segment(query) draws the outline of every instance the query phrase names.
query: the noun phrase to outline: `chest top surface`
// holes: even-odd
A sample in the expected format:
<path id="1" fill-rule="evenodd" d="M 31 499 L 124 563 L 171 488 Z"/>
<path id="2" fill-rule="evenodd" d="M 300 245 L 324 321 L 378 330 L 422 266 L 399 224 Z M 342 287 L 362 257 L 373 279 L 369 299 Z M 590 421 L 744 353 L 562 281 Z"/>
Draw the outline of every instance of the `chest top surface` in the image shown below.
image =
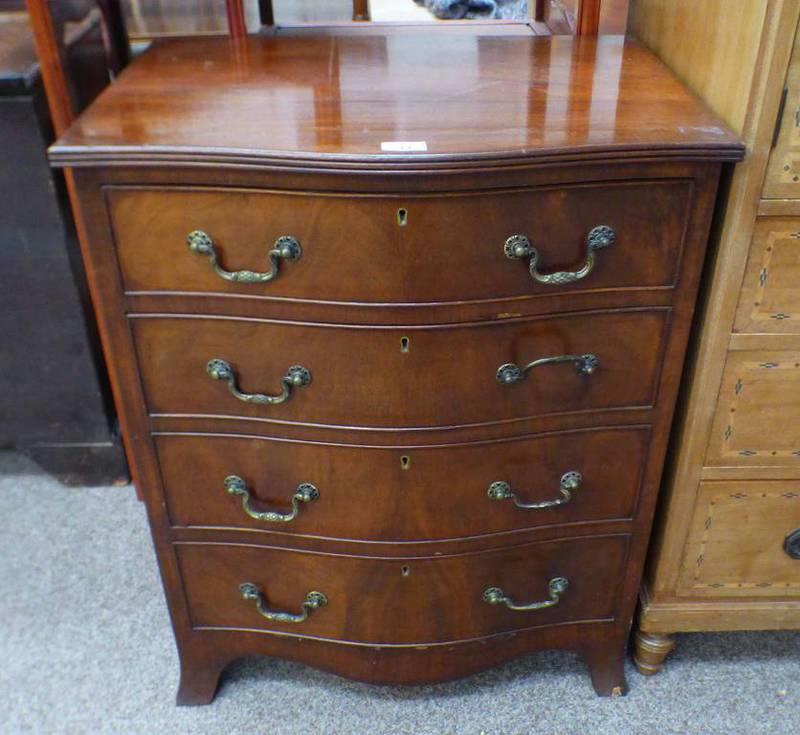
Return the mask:
<path id="1" fill-rule="evenodd" d="M 252 37 L 238 46 L 226 38 L 162 41 L 132 64 L 51 150 L 54 163 L 68 165 L 175 162 L 315 164 L 353 167 L 463 165 L 520 158 L 535 161 L 617 159 L 621 157 L 739 159 L 742 149 L 735 136 L 651 53 L 633 40 L 612 36 L 598 38 L 495 36 L 409 31 L 383 35 Z"/>

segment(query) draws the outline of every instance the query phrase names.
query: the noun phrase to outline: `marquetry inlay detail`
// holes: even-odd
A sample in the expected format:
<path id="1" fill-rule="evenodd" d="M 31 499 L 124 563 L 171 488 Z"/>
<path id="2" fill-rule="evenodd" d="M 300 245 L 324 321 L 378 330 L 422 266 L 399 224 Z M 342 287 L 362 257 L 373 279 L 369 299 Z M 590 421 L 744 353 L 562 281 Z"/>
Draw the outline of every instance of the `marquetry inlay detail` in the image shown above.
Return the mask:
<path id="1" fill-rule="evenodd" d="M 707 451 L 706 466 L 790 465 L 800 471 L 800 352 L 737 352 L 729 353 Z"/>
<path id="2" fill-rule="evenodd" d="M 800 483 L 795 481 L 740 483 L 710 481 L 701 485 L 682 572 L 681 589 L 686 593 L 713 594 L 715 590 L 733 596 L 786 595 L 794 596 L 800 592 L 800 567 L 782 550 L 785 535 L 800 524 Z"/>
<path id="3" fill-rule="evenodd" d="M 796 287 L 800 276 L 800 218 L 775 218 L 767 217 L 759 219 L 756 225 L 736 316 L 735 332 L 780 333 L 800 333 L 800 290 Z"/>
<path id="4" fill-rule="evenodd" d="M 776 142 L 771 154 L 765 179 L 764 196 L 768 198 L 800 198 L 800 35 L 798 35 L 785 83 L 787 94 Z"/>

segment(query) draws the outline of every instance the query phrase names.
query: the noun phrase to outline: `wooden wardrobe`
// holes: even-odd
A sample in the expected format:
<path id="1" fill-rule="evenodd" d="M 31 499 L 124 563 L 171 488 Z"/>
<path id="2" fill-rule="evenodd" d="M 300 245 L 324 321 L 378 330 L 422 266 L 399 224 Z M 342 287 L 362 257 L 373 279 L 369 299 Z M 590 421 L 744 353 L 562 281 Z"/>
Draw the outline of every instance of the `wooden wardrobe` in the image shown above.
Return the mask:
<path id="1" fill-rule="evenodd" d="M 656 674 L 674 644 L 671 634 L 682 631 L 800 629 L 800 296 L 796 285 L 800 274 L 800 47 L 796 33 L 800 8 L 799 0 L 679 1 L 633 0 L 629 29 L 655 51 L 743 137 L 749 153 L 730 181 L 717 231 L 716 252 L 708 266 L 694 342 L 683 390 L 683 411 L 673 436 L 672 456 L 661 498 L 660 514 L 643 591 L 635 658 L 641 673 Z"/>

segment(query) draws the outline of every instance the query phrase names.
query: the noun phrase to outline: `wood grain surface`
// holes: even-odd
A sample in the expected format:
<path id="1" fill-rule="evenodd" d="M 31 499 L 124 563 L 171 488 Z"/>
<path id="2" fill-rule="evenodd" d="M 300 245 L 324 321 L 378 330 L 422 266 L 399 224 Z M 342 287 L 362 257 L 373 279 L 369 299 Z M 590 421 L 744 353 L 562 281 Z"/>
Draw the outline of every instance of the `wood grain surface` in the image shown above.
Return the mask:
<path id="1" fill-rule="evenodd" d="M 221 528 L 401 544 L 410 541 L 428 541 L 504 533 L 535 527 L 633 518 L 642 479 L 649 432 L 645 427 L 617 427 L 563 432 L 501 440 L 438 446 L 384 447 L 291 441 L 250 436 L 162 433 L 155 438 L 162 475 L 170 491 L 167 501 L 173 526 L 192 528 Z M 242 509 L 242 498 L 226 494 L 223 480 L 234 473 L 247 483 L 253 510 L 286 513 L 291 509 L 290 500 L 300 482 L 312 482 L 321 494 L 318 500 L 301 507 L 298 517 L 289 523 L 270 523 L 251 519 Z M 582 482 L 567 504 L 547 509 L 519 509 L 511 500 L 490 500 L 487 490 L 492 482 L 509 482 L 524 504 L 563 499 L 559 490 L 561 477 L 568 472 L 581 472 Z"/>
<path id="2" fill-rule="evenodd" d="M 636 310 L 505 321 L 499 325 L 488 325 L 368 329 L 194 316 L 133 316 L 131 322 L 148 408 L 152 415 L 216 415 L 252 418 L 254 432 L 262 421 L 355 427 L 410 429 L 507 422 L 542 415 L 636 407 L 648 410 L 655 402 L 669 318 L 668 310 Z M 293 389 L 288 400 L 276 406 L 244 402 L 233 396 L 224 381 L 210 379 L 205 367 L 211 359 L 223 359 L 233 367 L 241 392 L 275 395 L 281 392 L 281 379 L 294 364 L 307 368 L 313 377 L 309 385 Z M 571 361 L 532 368 L 527 377 L 514 384 L 501 384 L 496 377 L 499 367 L 510 362 L 522 367 L 535 360 L 559 356 L 593 354 L 600 362 L 593 374 L 580 374 Z"/>
<path id="3" fill-rule="evenodd" d="M 691 196 L 691 180 L 600 182 L 569 187 L 423 196 L 411 194 L 390 196 L 221 189 L 109 189 L 107 193 L 126 291 L 130 293 L 203 293 L 319 301 L 398 303 L 477 301 L 591 289 L 672 287 L 676 278 Z M 568 286 L 537 283 L 528 272 L 528 259 L 512 260 L 503 253 L 505 240 L 514 233 L 527 236 L 539 254 L 538 271 L 579 270 L 587 260 L 587 237 L 593 228 L 604 225 L 615 229 L 615 245 L 595 253 L 595 267 L 589 277 Z M 302 246 L 300 260 L 280 264 L 278 278 L 266 283 L 247 284 L 227 282 L 214 273 L 206 257 L 192 253 L 186 245 L 187 234 L 199 229 L 211 236 L 222 266 L 228 270 L 269 271 L 267 253 L 279 236 L 292 235 Z"/>
<path id="4" fill-rule="evenodd" d="M 205 161 L 232 164 L 265 162 L 279 157 L 285 165 L 313 161 L 343 166 L 401 164 L 428 166 L 455 160 L 492 160 L 588 156 L 615 157 L 645 152 L 649 157 L 694 154 L 721 159 L 739 159 L 742 149 L 734 136 L 643 47 L 620 37 L 580 38 L 491 37 L 453 34 L 427 35 L 418 29 L 393 35 L 250 38 L 239 54 L 227 38 L 163 41 L 141 57 L 51 151 L 52 161 L 69 165 L 125 159 L 134 162 L 166 160 L 192 165 Z M 386 153 L 382 142 L 424 142 L 426 150 L 413 153 Z"/>
<path id="5" fill-rule="evenodd" d="M 305 553 L 274 548 L 180 543 L 176 549 L 195 629 L 259 630 L 364 645 L 397 645 L 448 644 L 529 628 L 583 621 L 614 620 L 617 606 L 617 590 L 627 548 L 626 536 L 567 539 L 472 555 L 383 560 L 379 558 Z M 261 617 L 252 601 L 242 600 L 238 586 L 249 581 L 261 589 L 271 609 L 296 613 L 310 590 L 322 591 L 329 603 L 313 612 L 303 624 L 270 622 Z M 489 605 L 481 599 L 485 589 L 498 586 L 519 605 L 549 600 L 548 582 L 557 577 L 567 578 L 569 586 L 558 605 L 541 610 L 513 611 L 502 605 Z"/>
<path id="6" fill-rule="evenodd" d="M 75 164 L 89 237 L 88 268 L 126 435 L 134 448 L 136 480 L 144 493 L 181 659 L 180 703 L 209 702 L 226 663 L 253 652 L 285 657 L 372 682 L 417 683 L 455 678 L 537 649 L 568 648 L 584 656 L 599 694 L 624 693 L 623 653 L 636 600 L 722 162 L 743 152 L 734 137 L 645 50 L 618 38 L 583 42 L 445 33 L 435 51 L 441 75 L 426 74 L 425 38 L 408 30 L 379 35 L 252 39 L 237 58 L 222 40 L 164 44 L 138 61 L 54 151 L 55 161 Z M 194 216 L 207 218 L 228 268 L 255 268 L 276 223 L 301 233 L 309 258 L 285 265 L 270 296 L 222 288 L 183 243 Z M 555 269 L 579 263 L 586 226 L 602 216 L 620 229 L 619 259 L 607 260 L 581 285 L 538 289 L 524 265 L 498 253 L 509 226 L 526 227 Z M 571 465 L 583 461 L 587 492 L 543 522 L 523 520 L 511 506 L 488 510 L 485 483 L 500 479 L 496 459 L 525 498 L 551 497 L 552 485 Z M 278 509 L 293 487 L 314 477 L 321 492 L 293 530 L 256 529 L 218 483 L 240 470 L 261 509 Z M 294 611 L 308 591 L 326 583 L 331 603 L 290 635 L 267 624 L 237 593 L 243 580 L 261 585 L 269 602 Z M 314 377 L 281 405 L 244 404 L 205 372 L 213 357 L 229 360 L 244 391 L 276 392 L 288 366 L 303 363 Z M 575 579 L 574 595 L 530 620 L 508 609 L 472 606 L 484 585 L 499 584 L 520 601 L 538 600 L 558 573 Z M 495 373 L 502 363 L 589 352 L 601 361 L 593 375 L 579 375 L 569 362 L 536 367 L 520 384 L 499 385 Z M 427 141 L 427 152 L 392 154 L 379 149 L 383 141 Z M 407 234 L 398 235 L 397 208 L 407 208 Z M 336 521 L 325 523 L 326 507 L 337 502 Z"/>

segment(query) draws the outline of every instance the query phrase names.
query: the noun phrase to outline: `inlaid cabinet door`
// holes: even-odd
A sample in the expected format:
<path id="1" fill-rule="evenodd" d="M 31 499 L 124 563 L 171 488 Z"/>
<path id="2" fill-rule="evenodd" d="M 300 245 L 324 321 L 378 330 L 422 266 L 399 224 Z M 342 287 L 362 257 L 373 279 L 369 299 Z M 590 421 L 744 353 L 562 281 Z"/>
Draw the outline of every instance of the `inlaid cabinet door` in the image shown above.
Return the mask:
<path id="1" fill-rule="evenodd" d="M 707 452 L 705 465 L 720 467 L 790 466 L 800 472 L 800 351 L 732 351 L 728 355 Z"/>
<path id="2" fill-rule="evenodd" d="M 762 195 L 767 198 L 800 198 L 800 33 L 795 40 L 794 50 L 790 63 L 785 84 L 786 96 L 775 146 L 772 151 L 769 162 Z"/>
<path id="3" fill-rule="evenodd" d="M 800 597 L 800 515 L 800 481 L 745 482 L 708 481 L 701 483 L 681 571 L 679 591 L 684 594 L 719 597 Z"/>
<path id="4" fill-rule="evenodd" d="M 752 333 L 800 333 L 800 234 L 800 218 L 765 217 L 757 220 L 736 316 L 734 331 Z"/>

